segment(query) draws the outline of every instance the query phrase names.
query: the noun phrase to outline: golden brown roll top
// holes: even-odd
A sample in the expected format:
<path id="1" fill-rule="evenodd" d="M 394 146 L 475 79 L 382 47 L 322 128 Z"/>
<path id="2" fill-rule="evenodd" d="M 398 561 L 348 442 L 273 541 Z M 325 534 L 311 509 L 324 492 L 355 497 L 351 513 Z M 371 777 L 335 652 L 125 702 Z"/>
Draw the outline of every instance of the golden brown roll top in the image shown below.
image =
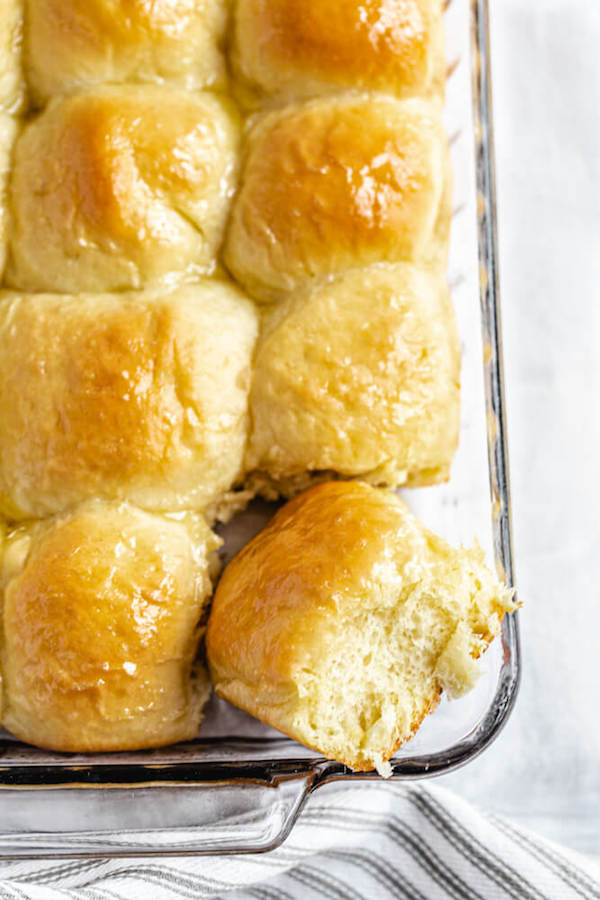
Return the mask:
<path id="1" fill-rule="evenodd" d="M 304 744 L 357 769 L 381 769 L 400 744 L 410 738 L 428 712 L 436 706 L 442 689 L 455 697 L 471 688 L 477 675 L 474 661 L 498 632 L 505 611 L 515 609 L 510 594 L 484 565 L 481 550 L 456 550 L 424 528 L 396 495 L 358 483 L 331 482 L 314 488 L 287 504 L 261 533 L 238 554 L 224 571 L 216 592 L 207 630 L 207 653 L 213 683 L 219 695 Z"/>
<path id="2" fill-rule="evenodd" d="M 273 309 L 267 317 L 257 353 L 250 405 L 252 428 L 246 462 L 254 488 L 266 493 L 292 494 L 310 482 L 311 473 L 334 472 L 346 477 L 363 476 L 377 484 L 391 485 L 431 483 L 447 479 L 458 441 L 460 392 L 460 355 L 453 309 L 443 277 L 402 262 L 351 271 L 301 297 L 296 295 Z"/>
<path id="3" fill-rule="evenodd" d="M 25 128 L 16 145 L 10 195 L 12 218 L 8 285 L 25 291 L 98 292 L 164 285 L 213 271 L 237 171 L 238 123 L 233 107 L 211 94 L 184 92 L 154 87 L 107 87 L 51 103 L 46 111 Z"/>
<path id="4" fill-rule="evenodd" d="M 445 64 L 443 18 L 440 0 L 312 0 L 235 0 L 234 11 L 232 63 L 246 102 L 253 103 L 275 97 L 285 100 L 314 96 L 338 89 L 355 88 L 388 92 L 400 97 L 415 96 L 443 96 L 445 80 Z"/>
<path id="5" fill-rule="evenodd" d="M 247 434 L 247 410 L 253 349 L 257 333 L 257 316 L 254 306 L 233 286 L 212 279 L 168 293 L 152 292 L 111 295 L 0 295 L 0 512 L 13 519 L 44 517 L 93 496 L 130 500 L 148 509 L 177 510 L 219 504 L 240 473 Z"/>
<path id="6" fill-rule="evenodd" d="M 209 556 L 219 543 L 201 519 L 189 515 L 170 519 L 147 514 L 126 505 L 117 506 L 95 501 L 60 519 L 23 526 L 8 536 L 2 552 L 2 722 L 18 739 L 54 750 L 76 752 L 137 749 L 158 746 L 194 737 L 200 724 L 202 707 L 209 694 L 208 677 L 195 662 L 202 611 L 210 593 Z"/>
<path id="7" fill-rule="evenodd" d="M 16 113 L 21 111 L 25 97 L 25 84 L 22 72 L 23 0 L 3 0 L 0 4 L 0 112 Z"/>
<path id="8" fill-rule="evenodd" d="M 26 48 L 26 68 L 34 100 L 39 104 L 55 94 L 68 94 L 103 83 L 143 82 L 168 83 L 192 90 L 222 84 L 225 75 L 220 46 L 224 34 L 227 3 L 223 0 L 124 0 L 116 3 L 112 0 L 26 0 L 27 9 Z"/>
<path id="9" fill-rule="evenodd" d="M 225 248 L 225 262 L 238 280 L 258 299 L 268 300 L 309 285 L 315 279 L 379 261 L 410 261 L 445 268 L 450 214 L 450 176 L 447 141 L 436 106 L 419 100 L 399 101 L 388 97 L 347 95 L 340 98 L 321 99 L 261 117 L 249 135 L 241 186 L 233 207 Z"/>

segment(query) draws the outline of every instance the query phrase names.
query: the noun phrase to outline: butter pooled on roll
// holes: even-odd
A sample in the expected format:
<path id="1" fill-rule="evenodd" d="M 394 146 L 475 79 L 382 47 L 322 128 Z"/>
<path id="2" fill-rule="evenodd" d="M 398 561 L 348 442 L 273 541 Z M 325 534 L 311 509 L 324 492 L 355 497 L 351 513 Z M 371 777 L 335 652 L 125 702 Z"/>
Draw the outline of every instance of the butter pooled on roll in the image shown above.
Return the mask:
<path id="1" fill-rule="evenodd" d="M 212 279 L 172 291 L 93 295 L 0 295 L 0 511 L 14 520 L 54 514 L 88 498 L 126 499 L 152 510 L 204 509 L 220 505 L 240 475 L 248 427 L 248 397 L 253 353 L 258 327 L 254 305 L 234 286 Z"/>
<path id="2" fill-rule="evenodd" d="M 394 494 L 359 483 L 331 482 L 315 487 L 289 502 L 225 569 L 216 591 L 207 630 L 207 653 L 211 675 L 217 694 L 296 740 L 355 769 L 389 771 L 385 765 L 399 746 L 411 738 L 427 714 L 436 708 L 442 691 L 457 697 L 471 689 L 477 676 L 475 661 L 499 632 L 504 614 L 515 609 L 511 594 L 486 567 L 480 549 L 455 549 L 426 529 Z"/>
<path id="3" fill-rule="evenodd" d="M 210 594 L 209 556 L 220 543 L 200 518 L 189 515 L 172 519 L 146 514 L 132 507 L 94 501 L 61 518 L 25 525 L 8 535 L 2 553 L 2 637 L 0 655 L 3 682 L 2 724 L 20 740 L 59 752 L 95 752 L 156 747 L 195 737 L 211 687 L 206 672 L 196 661 L 202 613 Z"/>
<path id="4" fill-rule="evenodd" d="M 52 102 L 40 116 L 27 124 L 16 145 L 10 195 L 12 215 L 11 254 L 7 280 L 10 286 L 22 291 L 99 292 L 171 285 L 214 270 L 236 176 L 239 126 L 233 104 L 209 94 L 149 87 L 108 87 Z"/>
<path id="5" fill-rule="evenodd" d="M 225 79 L 225 66 L 220 47 L 223 40 L 227 14 L 224 0 L 91 0 L 26 0 L 27 9 L 26 48 L 26 71 L 35 101 L 39 104 L 46 102 L 52 95 L 69 94 L 103 83 L 166 83 L 191 90 L 209 86 L 222 86 Z"/>
<path id="6" fill-rule="evenodd" d="M 444 278 L 408 264 L 387 264 L 351 271 L 303 296 L 295 295 L 267 314 L 257 353 L 250 402 L 252 427 L 246 461 L 250 484 L 262 493 L 292 495 L 324 472 L 365 478 L 379 485 L 426 484 L 447 480 L 458 440 L 460 404 L 460 353 L 453 308 Z"/>
<path id="7" fill-rule="evenodd" d="M 267 301 L 281 298 L 282 293 L 304 289 L 318 279 L 377 262 L 409 261 L 443 270 L 447 261 L 451 194 L 448 145 L 437 106 L 420 100 L 399 101 L 388 96 L 348 96 L 320 99 L 259 117 L 248 137 L 239 191 L 233 206 L 225 247 L 225 262 L 234 275 L 256 299 Z"/>
<path id="8" fill-rule="evenodd" d="M 313 96 L 345 88 L 380 90 L 400 97 L 417 96 L 443 97 L 445 82 L 445 62 L 442 0 L 303 0 L 236 0 L 234 8 L 232 61 L 234 72 L 242 90 L 242 96 L 250 105 L 276 97 L 278 101 Z"/>

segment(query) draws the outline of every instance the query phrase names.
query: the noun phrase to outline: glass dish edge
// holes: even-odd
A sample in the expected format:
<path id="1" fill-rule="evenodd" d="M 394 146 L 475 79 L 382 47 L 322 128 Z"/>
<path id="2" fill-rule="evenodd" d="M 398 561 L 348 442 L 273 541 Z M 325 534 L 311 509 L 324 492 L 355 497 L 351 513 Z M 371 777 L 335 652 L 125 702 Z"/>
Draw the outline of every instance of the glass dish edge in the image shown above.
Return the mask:
<path id="1" fill-rule="evenodd" d="M 4 832 L 0 823 L 0 858 L 43 858 L 171 856 L 264 852 L 277 848 L 288 836 L 306 799 L 320 786 L 335 781 L 379 779 L 377 773 L 355 773 L 332 760 L 288 760 L 227 764 L 188 762 L 162 766 L 128 765 L 70 765 L 0 766 L 0 811 L 3 804 L 40 800 L 40 791 L 56 796 L 56 792 L 108 789 L 123 793 L 155 787 L 221 791 L 217 796 L 225 798 L 229 792 L 244 791 L 250 797 L 271 793 L 274 803 L 265 802 L 262 817 L 245 814 L 232 820 L 229 830 L 215 820 L 175 843 L 161 840 L 161 831 L 151 831 L 151 838 L 116 846 L 99 834 L 86 840 L 73 832 L 29 833 Z M 488 0 L 471 0 L 472 86 L 477 192 L 479 272 L 487 421 L 487 433 L 495 563 L 509 587 L 515 587 L 499 286 Z M 520 678 L 520 639 L 517 613 L 504 619 L 501 638 L 504 654 L 495 697 L 484 718 L 462 740 L 443 752 L 393 761 L 392 780 L 409 781 L 441 775 L 469 763 L 492 743 L 506 723 L 515 702 Z"/>

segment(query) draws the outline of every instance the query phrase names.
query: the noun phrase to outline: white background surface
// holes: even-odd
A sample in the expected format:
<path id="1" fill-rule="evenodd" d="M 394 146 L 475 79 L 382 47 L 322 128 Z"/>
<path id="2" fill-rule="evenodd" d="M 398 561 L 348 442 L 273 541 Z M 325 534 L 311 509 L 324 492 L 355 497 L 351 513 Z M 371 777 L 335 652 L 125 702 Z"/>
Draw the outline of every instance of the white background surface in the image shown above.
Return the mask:
<path id="1" fill-rule="evenodd" d="M 600 283 L 600 4 L 596 0 L 492 0 L 493 71 L 498 175 L 501 277 L 517 571 L 523 609 L 524 676 L 517 708 L 496 745 L 466 769 L 441 780 L 444 785 L 459 791 L 464 797 L 581 851 L 600 856 Z"/>

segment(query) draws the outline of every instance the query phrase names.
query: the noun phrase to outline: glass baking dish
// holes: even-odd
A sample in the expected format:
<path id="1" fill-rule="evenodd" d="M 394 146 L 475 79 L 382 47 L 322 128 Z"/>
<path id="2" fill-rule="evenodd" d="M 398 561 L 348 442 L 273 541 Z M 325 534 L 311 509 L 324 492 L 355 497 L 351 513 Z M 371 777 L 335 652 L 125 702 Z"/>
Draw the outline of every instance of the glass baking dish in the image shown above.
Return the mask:
<path id="1" fill-rule="evenodd" d="M 189 743 L 157 751 L 80 756 L 50 753 L 23 745 L 4 735 L 0 741 L 0 857 L 42 857 L 180 855 L 267 851 L 279 845 L 291 830 L 304 801 L 319 786 L 335 780 L 378 778 L 376 774 L 354 773 L 336 762 L 326 761 L 213 697 L 200 738 Z M 403 492 L 412 508 L 428 525 L 452 541 L 470 543 L 475 535 L 507 583 L 514 587 L 497 261 L 493 142 L 487 0 L 449 0 L 446 11 L 449 68 L 446 121 L 451 141 L 456 192 L 449 273 L 463 347 L 463 414 L 460 448 L 449 485 Z M 393 760 L 393 779 L 408 780 L 443 774 L 469 762 L 489 745 L 506 721 L 516 697 L 520 663 L 517 615 L 505 618 L 501 637 L 493 644 L 482 662 L 482 675 L 474 692 L 461 700 L 443 704 Z M 257 504 L 225 530 L 227 557 L 261 527 L 270 511 L 265 504 Z"/>

